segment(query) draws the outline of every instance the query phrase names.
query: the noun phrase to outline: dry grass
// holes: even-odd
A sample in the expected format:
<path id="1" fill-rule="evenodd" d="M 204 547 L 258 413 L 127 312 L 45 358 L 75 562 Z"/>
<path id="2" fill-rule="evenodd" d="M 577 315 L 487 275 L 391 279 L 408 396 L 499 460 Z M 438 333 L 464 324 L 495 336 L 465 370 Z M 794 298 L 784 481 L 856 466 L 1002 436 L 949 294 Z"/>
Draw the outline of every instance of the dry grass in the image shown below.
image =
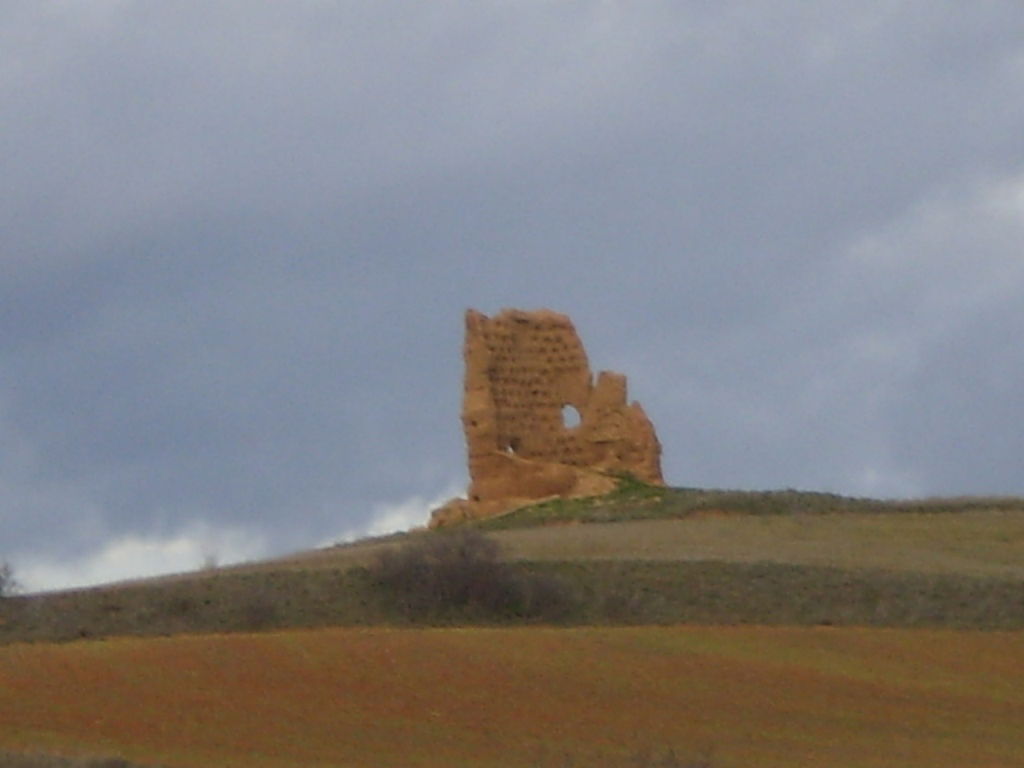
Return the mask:
<path id="1" fill-rule="evenodd" d="M 1008 629 L 1024 627 L 1024 512 L 1002 509 L 978 509 L 962 512 L 930 512 L 763 515 L 694 515 L 684 518 L 552 526 L 488 532 L 524 572 L 520 578 L 560 580 L 567 588 L 566 610 L 546 618 L 564 624 L 691 623 L 817 624 Z M 381 594 L 361 567 L 398 542 L 426 542 L 440 534 L 418 533 L 315 552 L 302 557 L 147 582 L 44 596 L 17 596 L 0 601 L 0 641 L 76 639 L 114 635 L 244 631 L 274 628 L 408 623 L 409 619 Z"/>
<path id="2" fill-rule="evenodd" d="M 629 487 L 601 499 L 550 502 L 523 510 L 521 515 L 541 527 L 519 527 L 518 514 L 492 521 L 506 527 L 487 531 L 525 579 L 562 579 L 568 589 L 567 609 L 545 619 L 565 624 L 654 623 L 713 623 L 815 624 L 1010 629 L 1024 627 L 1024 502 L 1018 499 L 941 499 L 912 502 L 883 502 L 792 491 L 765 493 Z M 113 635 L 245 631 L 274 628 L 409 623 L 372 583 L 366 571 L 390 546 L 429 541 L 438 533 L 419 531 L 328 548 L 264 562 L 61 594 L 0 599 L 0 643 L 22 640 L 65 640 Z M 577 522 L 614 517 L 618 522 Z"/>
<path id="3" fill-rule="evenodd" d="M 956 514 L 907 513 L 896 515 L 853 513 L 806 516 L 764 516 L 710 515 L 685 518 L 527 528 L 495 532 L 490 534 L 505 545 L 511 558 L 527 560 L 716 560 L 728 562 L 767 562 L 902 571 L 1024 578 L 1024 511 L 981 510 Z"/>
<path id="4" fill-rule="evenodd" d="M 307 768 L 312 766 L 529 768 L 541 754 L 575 756 L 577 766 L 620 765 L 640 748 L 674 746 L 681 755 L 712 751 L 716 768 L 823 766 L 834 768 L 1024 767 L 1024 686 L 1018 685 L 1024 662 L 1024 636 L 1020 633 L 831 629 L 693 628 L 388 630 L 358 629 L 0 647 L 0 746 L 8 749 L 81 750 L 174 767 Z"/>
<path id="5" fill-rule="evenodd" d="M 488 536 L 501 543 L 510 558 L 522 560 L 719 560 L 727 562 L 768 562 L 935 573 L 1024 578 L 1024 508 L 993 508 L 979 503 L 958 511 L 909 511 L 889 513 L 846 511 L 834 513 L 757 515 L 708 511 L 683 517 L 548 525 L 488 531 Z M 368 540 L 289 556 L 265 563 L 240 566 L 230 571 L 333 569 L 366 566 L 385 549 L 398 541 L 430 535 L 419 532 L 402 537 Z M 200 573 L 183 578 L 199 578 Z"/>
<path id="6" fill-rule="evenodd" d="M 752 492 L 667 488 L 628 484 L 618 492 L 599 498 L 549 501 L 479 524 L 515 560 L 718 560 L 728 562 L 768 562 L 983 576 L 1024 577 L 1024 500 L 1013 498 L 940 498 L 902 501 L 881 501 L 799 491 Z M 427 531 L 414 531 L 297 553 L 266 561 L 145 580 L 137 583 L 165 583 L 206 579 L 213 573 L 230 574 L 344 569 L 369 566 L 392 545 L 432 535 Z"/>

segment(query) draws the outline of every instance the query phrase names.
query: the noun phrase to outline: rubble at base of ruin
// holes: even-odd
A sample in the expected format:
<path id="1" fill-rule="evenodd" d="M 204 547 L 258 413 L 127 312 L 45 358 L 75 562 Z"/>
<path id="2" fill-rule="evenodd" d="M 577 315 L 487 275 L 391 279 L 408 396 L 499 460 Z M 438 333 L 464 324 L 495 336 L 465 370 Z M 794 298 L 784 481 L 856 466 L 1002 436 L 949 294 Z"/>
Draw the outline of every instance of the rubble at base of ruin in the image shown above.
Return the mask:
<path id="1" fill-rule="evenodd" d="M 542 499 L 601 495 L 614 489 L 624 472 L 648 484 L 664 485 L 660 465 L 661 448 L 652 425 L 638 402 L 628 403 L 625 376 L 603 371 L 594 379 L 583 347 L 569 317 L 548 310 L 528 311 L 506 309 L 492 318 L 474 310 L 467 310 L 464 353 L 465 375 L 462 420 L 467 446 L 470 481 L 467 498 L 453 499 L 432 513 L 430 527 L 493 516 Z"/>

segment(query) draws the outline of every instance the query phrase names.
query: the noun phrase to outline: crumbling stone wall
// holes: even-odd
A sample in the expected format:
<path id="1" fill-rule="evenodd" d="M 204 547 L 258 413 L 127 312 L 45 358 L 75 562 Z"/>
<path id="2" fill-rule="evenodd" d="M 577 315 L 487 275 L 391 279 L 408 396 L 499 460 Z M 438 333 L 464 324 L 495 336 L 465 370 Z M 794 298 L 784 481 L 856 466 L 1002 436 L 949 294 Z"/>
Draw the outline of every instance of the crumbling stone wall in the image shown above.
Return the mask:
<path id="1" fill-rule="evenodd" d="M 490 516 L 539 498 L 601 494 L 615 487 L 614 473 L 627 472 L 651 484 L 663 484 L 660 466 L 660 446 L 651 423 L 638 403 L 627 404 L 626 378 L 620 374 L 601 371 L 595 383 L 584 348 L 568 316 L 545 310 L 531 312 L 507 309 L 492 318 L 474 310 L 467 311 L 464 356 L 466 370 L 462 416 L 471 482 L 467 499 L 454 499 L 432 515 L 433 526 L 462 519 Z"/>

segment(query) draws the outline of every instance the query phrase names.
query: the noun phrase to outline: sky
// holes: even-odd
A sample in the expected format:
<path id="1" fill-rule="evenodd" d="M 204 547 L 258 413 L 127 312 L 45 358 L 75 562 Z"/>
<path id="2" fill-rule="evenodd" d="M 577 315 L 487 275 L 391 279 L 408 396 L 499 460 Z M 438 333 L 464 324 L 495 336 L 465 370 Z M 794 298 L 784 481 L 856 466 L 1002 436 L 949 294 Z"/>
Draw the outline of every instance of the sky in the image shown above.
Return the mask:
<path id="1" fill-rule="evenodd" d="M 751 489 L 794 488 L 871 496 L 1024 495 L 1024 8 L 1018 0 L 623 0 L 245 1 L 0 0 L 0 551 L 28 590 L 50 589 L 271 555 L 425 523 L 429 508 L 466 490 L 465 449 L 459 421 L 464 311 L 550 308 L 572 317 L 595 370 L 621 370 L 658 430 L 666 479 L 672 485 Z"/>

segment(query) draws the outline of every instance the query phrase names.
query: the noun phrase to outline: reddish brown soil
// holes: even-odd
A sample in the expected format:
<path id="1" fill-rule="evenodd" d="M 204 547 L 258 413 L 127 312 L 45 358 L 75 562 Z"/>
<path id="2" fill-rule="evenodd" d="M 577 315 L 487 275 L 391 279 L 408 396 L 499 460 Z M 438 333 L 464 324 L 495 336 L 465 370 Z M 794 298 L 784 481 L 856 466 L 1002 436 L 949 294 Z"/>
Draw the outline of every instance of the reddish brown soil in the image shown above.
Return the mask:
<path id="1" fill-rule="evenodd" d="M 532 766 L 561 764 L 561 754 L 572 753 L 582 766 L 599 754 L 621 759 L 637 748 L 674 746 L 683 756 L 712 748 L 715 768 L 851 767 L 1024 766 L 1024 633 L 783 628 L 688 628 L 394 630 L 373 628 L 85 642 L 62 645 L 16 645 L 0 648 L 0 748 L 35 748 L 122 756 L 138 761 L 169 765 L 270 768 L 330 766 Z"/>

